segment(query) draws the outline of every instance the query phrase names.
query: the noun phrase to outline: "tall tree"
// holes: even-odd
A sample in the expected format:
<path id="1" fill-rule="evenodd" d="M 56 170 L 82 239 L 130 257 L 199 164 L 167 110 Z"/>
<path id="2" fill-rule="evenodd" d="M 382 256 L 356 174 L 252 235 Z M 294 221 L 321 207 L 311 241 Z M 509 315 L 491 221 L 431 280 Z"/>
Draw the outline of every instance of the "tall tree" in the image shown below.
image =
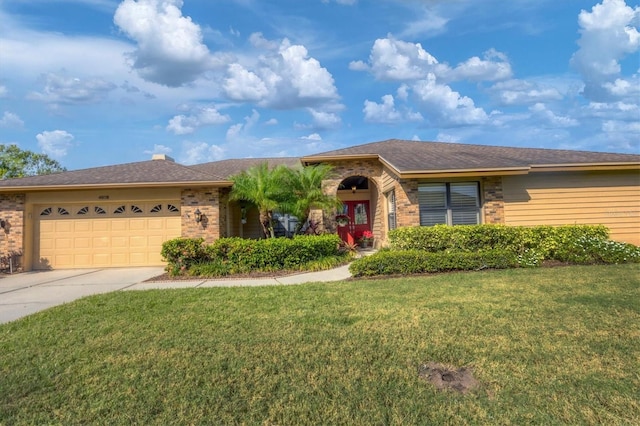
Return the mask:
<path id="1" fill-rule="evenodd" d="M 326 179 L 330 178 L 333 171 L 331 166 L 323 164 L 308 166 L 289 170 L 289 188 L 291 197 L 283 209 L 294 216 L 299 220 L 298 230 L 304 226 L 310 218 L 311 209 L 329 209 L 341 207 L 341 201 L 335 196 L 326 194 L 323 187 L 323 183 Z"/>
<path id="2" fill-rule="evenodd" d="M 286 166 L 280 165 L 270 170 L 267 161 L 258 165 L 254 166 L 231 178 L 233 186 L 229 197 L 233 200 L 249 202 L 257 207 L 259 211 L 259 219 L 265 237 L 275 238 L 275 234 L 273 226 L 273 212 L 279 208 L 288 197 L 287 193 L 288 179 L 289 173 Z"/>
<path id="3" fill-rule="evenodd" d="M 56 161 L 52 159 L 45 154 L 41 154 L 26 150 L 20 149 L 17 145 L 13 144 L 8 145 L 0 144 L 0 179 L 6 179 L 37 175 L 49 174 L 67 170 Z"/>

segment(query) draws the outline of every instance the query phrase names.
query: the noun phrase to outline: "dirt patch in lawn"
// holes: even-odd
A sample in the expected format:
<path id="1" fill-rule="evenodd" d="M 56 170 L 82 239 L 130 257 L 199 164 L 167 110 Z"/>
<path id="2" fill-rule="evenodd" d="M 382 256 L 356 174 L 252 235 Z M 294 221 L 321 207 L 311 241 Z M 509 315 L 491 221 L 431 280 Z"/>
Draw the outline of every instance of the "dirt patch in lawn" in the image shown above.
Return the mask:
<path id="1" fill-rule="evenodd" d="M 432 384 L 439 390 L 452 390 L 460 393 L 465 394 L 478 387 L 479 383 L 474 377 L 471 369 L 466 367 L 458 368 L 451 368 L 439 363 L 429 362 L 429 363 L 420 365 L 418 371 L 419 377 Z"/>

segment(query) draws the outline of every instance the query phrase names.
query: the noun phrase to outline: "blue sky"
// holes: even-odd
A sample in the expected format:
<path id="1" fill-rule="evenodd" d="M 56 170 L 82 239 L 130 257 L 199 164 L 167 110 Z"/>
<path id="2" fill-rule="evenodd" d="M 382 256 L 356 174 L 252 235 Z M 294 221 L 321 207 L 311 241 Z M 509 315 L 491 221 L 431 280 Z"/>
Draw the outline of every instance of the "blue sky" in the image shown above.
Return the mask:
<path id="1" fill-rule="evenodd" d="M 150 159 L 153 153 L 166 153 L 185 165 L 229 158 L 306 155 L 391 138 L 526 147 L 560 148 L 640 154 L 640 7 L 637 1 L 625 0 L 167 0 L 0 0 L 0 143 L 14 143 L 25 149 L 46 153 L 69 170 Z"/>

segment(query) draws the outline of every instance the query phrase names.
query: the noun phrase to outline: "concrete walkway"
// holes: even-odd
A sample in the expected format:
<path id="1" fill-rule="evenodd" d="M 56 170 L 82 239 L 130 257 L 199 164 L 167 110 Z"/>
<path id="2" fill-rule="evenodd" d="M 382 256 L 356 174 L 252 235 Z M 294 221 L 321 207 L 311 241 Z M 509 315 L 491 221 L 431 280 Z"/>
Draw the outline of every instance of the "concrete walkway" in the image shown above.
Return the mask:
<path id="1" fill-rule="evenodd" d="M 165 272 L 161 267 L 59 270 L 28 272 L 0 277 L 0 324 L 12 321 L 42 310 L 90 295 L 118 291 L 207 287 L 230 287 L 303 284 L 310 282 L 326 282 L 343 280 L 351 277 L 347 265 L 335 269 L 271 278 L 247 279 L 191 280 L 144 282 Z"/>

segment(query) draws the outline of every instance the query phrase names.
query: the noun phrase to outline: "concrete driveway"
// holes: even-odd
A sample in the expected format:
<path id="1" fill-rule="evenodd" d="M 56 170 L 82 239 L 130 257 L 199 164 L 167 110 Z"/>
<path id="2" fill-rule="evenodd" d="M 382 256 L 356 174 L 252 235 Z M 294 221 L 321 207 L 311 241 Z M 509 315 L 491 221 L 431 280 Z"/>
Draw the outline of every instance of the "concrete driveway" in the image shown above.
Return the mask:
<path id="1" fill-rule="evenodd" d="M 163 273 L 164 267 L 141 267 L 135 268 L 87 269 L 40 271 L 22 273 L 0 277 L 0 323 L 6 323 L 50 307 L 70 302 L 76 299 L 90 295 L 126 289 L 136 284 Z"/>

